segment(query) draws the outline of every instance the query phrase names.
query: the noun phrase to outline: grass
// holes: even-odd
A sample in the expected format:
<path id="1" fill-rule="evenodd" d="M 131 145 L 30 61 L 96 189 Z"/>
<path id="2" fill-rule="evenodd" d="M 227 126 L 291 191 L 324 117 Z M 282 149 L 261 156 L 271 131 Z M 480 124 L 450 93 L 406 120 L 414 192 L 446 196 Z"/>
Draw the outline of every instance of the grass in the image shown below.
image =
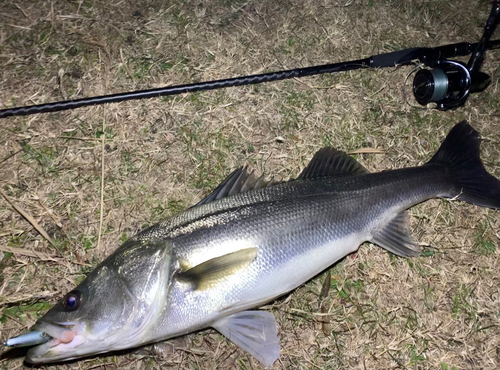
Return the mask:
<path id="1" fill-rule="evenodd" d="M 483 93 L 471 96 L 465 107 L 449 112 L 415 109 L 406 104 L 400 90 L 411 67 L 357 71 L 206 92 L 77 109 L 72 111 L 5 119 L 0 124 L 0 187 L 12 201 L 31 215 L 55 241 L 53 247 L 4 200 L 0 198 L 0 340 L 23 332 L 121 243 L 141 230 L 196 203 L 236 167 L 248 163 L 252 169 L 282 178 L 295 177 L 319 148 L 327 144 L 346 151 L 362 148 L 383 149 L 383 154 L 359 154 L 356 158 L 372 172 L 423 164 L 431 157 L 449 128 L 465 118 L 483 135 L 482 156 L 489 171 L 500 178 L 499 51 L 488 52 L 483 69 L 492 75 L 492 85 Z M 0 1 L 0 108 L 78 98 L 349 60 L 414 46 L 436 46 L 454 42 L 478 40 L 491 7 L 487 1 L 370 1 L 187 1 L 132 3 L 84 1 L 22 2 Z M 411 209 L 411 232 L 423 246 L 422 256 L 406 261 L 369 244 L 331 268 L 331 288 L 324 300 L 319 297 L 326 273 L 321 274 L 288 295 L 266 306 L 277 317 L 282 353 L 274 368 L 488 368 L 500 368 L 499 256 L 500 220 L 497 212 L 457 202 L 430 200 Z M 108 354 L 46 369 L 143 368 L 260 368 L 261 364 L 214 331 L 206 330 L 128 353 Z M 22 357 L 0 357 L 0 368 L 23 368 Z M 44 253 L 44 258 L 34 257 L 27 252 Z M 100 191 L 103 179 L 102 225 Z M 11 253 L 8 248 L 19 248 L 22 253 Z"/>

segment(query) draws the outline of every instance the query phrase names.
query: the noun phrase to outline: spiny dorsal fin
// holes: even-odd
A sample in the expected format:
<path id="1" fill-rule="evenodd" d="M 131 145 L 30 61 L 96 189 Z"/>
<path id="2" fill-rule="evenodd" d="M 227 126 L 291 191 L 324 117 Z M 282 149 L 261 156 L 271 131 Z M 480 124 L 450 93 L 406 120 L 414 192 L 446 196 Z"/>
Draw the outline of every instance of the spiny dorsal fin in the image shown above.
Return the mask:
<path id="1" fill-rule="evenodd" d="M 231 173 L 213 192 L 196 204 L 196 206 L 200 205 L 229 196 L 272 185 L 274 183 L 272 179 L 270 181 L 266 181 L 263 175 L 259 177 L 255 176 L 253 172 L 249 173 L 248 174 L 247 167 L 240 167 Z"/>
<path id="2" fill-rule="evenodd" d="M 389 223 L 379 230 L 375 232 L 371 240 L 370 241 L 399 256 L 405 257 L 418 256 L 419 254 L 419 247 L 418 245 L 409 234 L 408 227 L 408 211 L 404 211 L 395 216 Z"/>
<path id="3" fill-rule="evenodd" d="M 194 290 L 203 290 L 209 288 L 221 280 L 247 267 L 252 263 L 256 256 L 259 248 L 253 247 L 244 249 L 218 257 L 208 260 L 185 271 L 180 272 L 175 276 L 179 280 L 191 284 Z M 183 266 L 188 266 L 185 262 Z"/>
<path id="4" fill-rule="evenodd" d="M 344 152 L 335 149 L 330 147 L 326 147 L 319 150 L 314 156 L 306 168 L 301 173 L 298 178 L 301 179 L 308 179 L 329 177 L 345 175 L 364 174 L 370 172 L 353 158 L 349 156 Z"/>

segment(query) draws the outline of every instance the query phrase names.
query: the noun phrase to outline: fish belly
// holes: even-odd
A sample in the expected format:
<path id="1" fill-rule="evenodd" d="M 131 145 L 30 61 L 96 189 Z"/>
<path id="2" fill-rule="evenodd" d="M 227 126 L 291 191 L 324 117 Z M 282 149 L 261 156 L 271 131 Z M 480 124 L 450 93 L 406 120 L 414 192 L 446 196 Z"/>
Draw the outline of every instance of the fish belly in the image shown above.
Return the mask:
<path id="1" fill-rule="evenodd" d="M 357 250 L 360 244 L 365 240 L 361 234 L 351 234 L 339 239 L 320 242 L 313 245 L 304 245 L 296 246 L 303 252 L 294 255 L 288 259 L 280 257 L 280 250 L 270 250 L 262 246 L 252 267 L 240 274 L 230 277 L 216 287 L 201 291 L 192 290 L 184 284 L 178 283 L 172 285 L 169 296 L 169 306 L 161 320 L 155 327 L 149 341 L 154 341 L 184 334 L 204 328 L 209 327 L 219 319 L 233 313 L 258 307 L 296 288 L 324 270 L 347 255 Z M 283 246 L 293 249 L 291 245 Z M 300 243 L 308 243 L 305 239 Z"/>

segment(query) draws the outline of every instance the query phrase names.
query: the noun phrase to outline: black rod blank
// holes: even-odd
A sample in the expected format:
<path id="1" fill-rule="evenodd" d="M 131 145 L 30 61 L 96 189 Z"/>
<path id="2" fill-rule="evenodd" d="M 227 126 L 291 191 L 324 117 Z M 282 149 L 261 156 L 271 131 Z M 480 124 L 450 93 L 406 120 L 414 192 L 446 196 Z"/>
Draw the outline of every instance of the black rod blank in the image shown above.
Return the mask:
<path id="1" fill-rule="evenodd" d="M 254 84 L 313 75 L 317 74 L 337 72 L 369 67 L 370 58 L 355 61 L 338 63 L 304 68 L 239 77 L 203 82 L 130 92 L 64 101 L 0 110 L 0 118 L 11 116 L 29 115 L 39 113 L 53 112 L 100 104 L 119 102 L 128 100 L 149 98 L 187 93 Z"/>
<path id="2" fill-rule="evenodd" d="M 457 43 L 434 48 L 414 48 L 376 55 L 368 58 L 351 61 L 323 65 L 247 76 L 203 82 L 130 92 L 86 98 L 20 107 L 11 108 L 0 110 L 0 118 L 66 110 L 93 105 L 164 96 L 238 86 L 248 85 L 294 78 L 366 68 L 380 68 L 408 64 L 417 59 L 430 66 L 437 60 L 458 56 L 464 56 L 469 54 L 476 48 L 477 44 L 463 43 Z M 495 49 L 500 47 L 500 40 L 489 41 L 486 49 Z"/>

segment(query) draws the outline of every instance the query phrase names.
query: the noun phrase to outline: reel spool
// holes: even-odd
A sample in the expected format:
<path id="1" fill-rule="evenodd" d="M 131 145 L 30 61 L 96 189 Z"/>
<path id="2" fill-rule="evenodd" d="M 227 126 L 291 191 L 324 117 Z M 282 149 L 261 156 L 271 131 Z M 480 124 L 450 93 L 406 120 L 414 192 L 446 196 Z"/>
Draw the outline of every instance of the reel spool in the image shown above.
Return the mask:
<path id="1" fill-rule="evenodd" d="M 454 109 L 464 104 L 469 94 L 482 91 L 488 86 L 491 81 L 490 76 L 480 71 L 481 66 L 487 46 L 497 24 L 500 20 L 500 0 L 494 0 L 490 15 L 486 23 L 483 34 L 480 40 L 474 48 L 470 51 L 470 46 L 465 48 L 473 54 L 467 64 L 451 60 L 445 59 L 451 56 L 466 55 L 462 53 L 456 53 L 457 49 L 452 50 L 449 55 L 447 47 L 441 48 L 437 48 L 439 55 L 435 60 L 431 59 L 426 61 L 424 56 L 424 64 L 433 69 L 420 69 L 415 75 L 413 83 L 413 93 L 415 98 L 419 104 L 424 105 L 431 103 L 435 103 L 438 110 Z"/>
<path id="2" fill-rule="evenodd" d="M 446 110 L 456 108 L 464 104 L 467 98 L 470 93 L 479 92 L 485 89 L 490 82 L 490 76 L 482 72 L 471 73 L 465 64 L 456 61 L 448 60 L 438 60 L 435 64 L 435 68 L 431 69 L 420 69 L 415 75 L 413 82 L 413 93 L 415 98 L 419 104 L 424 105 L 431 103 L 435 103 L 438 110 Z"/>
<path id="3" fill-rule="evenodd" d="M 471 76 L 469 71 L 466 66 L 458 62 L 446 60 L 437 61 L 435 69 L 421 69 L 415 75 L 413 82 L 413 93 L 415 98 L 419 104 L 424 105 L 431 103 L 436 103 L 436 108 L 440 110 L 446 110 L 451 108 L 460 106 L 466 99 L 469 93 L 471 86 Z"/>

